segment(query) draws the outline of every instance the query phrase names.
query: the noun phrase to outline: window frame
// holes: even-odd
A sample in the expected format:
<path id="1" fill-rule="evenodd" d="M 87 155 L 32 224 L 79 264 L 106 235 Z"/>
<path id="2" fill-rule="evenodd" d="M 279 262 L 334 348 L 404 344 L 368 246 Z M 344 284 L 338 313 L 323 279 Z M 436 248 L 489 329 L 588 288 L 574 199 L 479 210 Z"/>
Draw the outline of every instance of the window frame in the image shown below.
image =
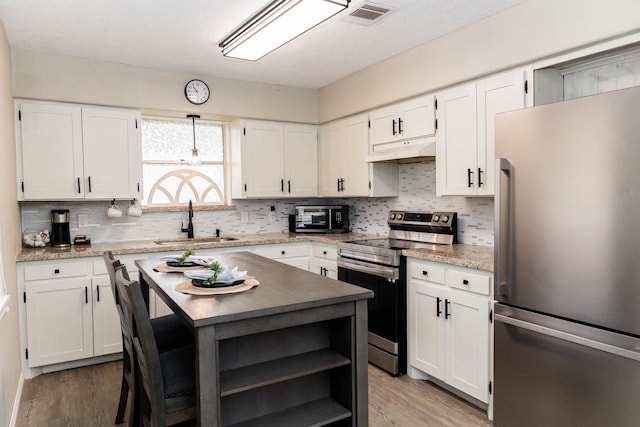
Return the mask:
<path id="1" fill-rule="evenodd" d="M 230 135 L 228 122 L 204 117 L 197 120 L 199 121 L 221 126 L 222 130 L 222 137 L 223 161 L 210 161 L 202 162 L 202 164 L 213 165 L 220 165 L 223 169 L 222 173 L 223 177 L 220 187 L 223 194 L 220 204 L 206 203 L 193 203 L 194 210 L 224 210 L 236 208 L 231 202 L 231 174 L 230 149 L 231 145 L 229 140 Z M 182 211 L 188 204 L 188 202 L 176 204 L 162 204 L 150 205 L 146 204 L 141 206 L 143 211 L 148 212 L 161 212 Z M 141 169 L 143 185 L 147 185 L 144 176 L 144 164 L 183 165 L 186 170 L 191 166 L 189 160 L 145 160 L 143 153 L 141 156 Z M 141 121 L 150 120 L 168 121 L 181 122 L 191 124 L 191 120 L 187 118 L 157 114 L 142 114 Z"/>

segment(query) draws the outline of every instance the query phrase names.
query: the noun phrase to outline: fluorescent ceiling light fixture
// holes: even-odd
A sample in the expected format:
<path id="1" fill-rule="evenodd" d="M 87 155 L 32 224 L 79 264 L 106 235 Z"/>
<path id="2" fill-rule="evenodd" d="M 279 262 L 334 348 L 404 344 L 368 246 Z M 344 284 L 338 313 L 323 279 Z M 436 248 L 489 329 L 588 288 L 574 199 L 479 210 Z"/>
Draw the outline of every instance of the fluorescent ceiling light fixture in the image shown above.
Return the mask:
<path id="1" fill-rule="evenodd" d="M 276 0 L 269 4 L 225 38 L 219 45 L 224 56 L 252 61 L 256 61 L 267 54 L 342 11 L 348 7 L 350 0 Z"/>

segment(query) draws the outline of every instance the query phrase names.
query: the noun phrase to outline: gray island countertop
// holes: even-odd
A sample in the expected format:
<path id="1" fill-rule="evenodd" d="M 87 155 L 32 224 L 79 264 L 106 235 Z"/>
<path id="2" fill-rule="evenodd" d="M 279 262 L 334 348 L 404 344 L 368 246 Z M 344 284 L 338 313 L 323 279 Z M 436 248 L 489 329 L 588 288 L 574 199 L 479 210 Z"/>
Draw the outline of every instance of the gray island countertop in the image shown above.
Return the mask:
<path id="1" fill-rule="evenodd" d="M 157 259 L 135 261 L 146 280 L 153 283 L 156 290 L 161 289 L 160 296 L 177 312 L 184 312 L 194 327 L 271 315 L 280 313 L 362 299 L 371 298 L 374 294 L 370 290 L 314 274 L 252 253 L 240 251 L 220 254 L 220 263 L 238 267 L 239 270 L 245 270 L 261 284 L 256 288 L 242 293 L 206 296 L 195 296 L 181 293 L 175 289 L 178 284 L 185 281 L 184 275 L 158 272 L 153 269 L 158 263 Z"/>

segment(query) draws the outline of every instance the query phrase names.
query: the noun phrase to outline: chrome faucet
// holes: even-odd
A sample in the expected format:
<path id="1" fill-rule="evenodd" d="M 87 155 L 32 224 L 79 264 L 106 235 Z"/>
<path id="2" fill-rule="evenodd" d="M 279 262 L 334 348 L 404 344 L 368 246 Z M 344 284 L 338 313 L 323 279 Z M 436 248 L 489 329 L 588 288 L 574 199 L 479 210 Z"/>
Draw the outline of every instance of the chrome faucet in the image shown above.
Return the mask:
<path id="1" fill-rule="evenodd" d="M 186 228 L 184 228 L 184 224 L 182 222 L 181 227 L 182 227 L 181 231 L 187 233 L 187 237 L 190 238 L 194 238 L 194 231 L 192 219 L 193 217 L 193 213 L 192 202 L 190 199 L 188 207 L 188 224 Z"/>

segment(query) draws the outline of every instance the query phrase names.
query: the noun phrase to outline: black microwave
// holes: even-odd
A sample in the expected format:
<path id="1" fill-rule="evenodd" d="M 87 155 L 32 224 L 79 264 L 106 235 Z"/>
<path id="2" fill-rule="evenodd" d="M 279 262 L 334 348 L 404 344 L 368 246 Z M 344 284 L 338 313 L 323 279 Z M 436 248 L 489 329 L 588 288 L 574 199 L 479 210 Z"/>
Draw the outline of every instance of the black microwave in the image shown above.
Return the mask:
<path id="1" fill-rule="evenodd" d="M 349 232 L 349 207 L 345 205 L 316 205 L 312 206 L 295 206 L 295 214 L 290 215 L 289 227 L 289 231 L 294 232 L 338 233 L 344 233 Z"/>

